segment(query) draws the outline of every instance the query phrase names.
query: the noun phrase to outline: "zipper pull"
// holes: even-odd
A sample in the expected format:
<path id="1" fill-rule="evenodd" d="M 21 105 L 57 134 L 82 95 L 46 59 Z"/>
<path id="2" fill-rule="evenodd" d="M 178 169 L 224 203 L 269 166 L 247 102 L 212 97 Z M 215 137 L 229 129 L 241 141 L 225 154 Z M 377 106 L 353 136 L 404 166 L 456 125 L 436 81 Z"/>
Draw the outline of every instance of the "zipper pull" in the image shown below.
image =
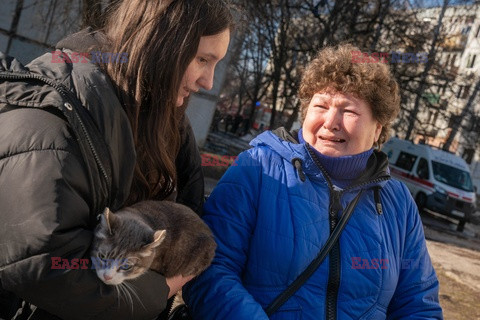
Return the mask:
<path id="1" fill-rule="evenodd" d="M 379 215 L 383 214 L 383 210 L 380 198 L 380 187 L 376 187 L 373 189 L 374 193 L 374 198 L 375 202 L 376 210 L 378 214 Z"/>
<path id="2" fill-rule="evenodd" d="M 334 189 L 331 193 L 331 197 L 330 214 L 336 217 L 340 210 L 343 210 L 343 208 L 340 201 L 341 191 Z"/>

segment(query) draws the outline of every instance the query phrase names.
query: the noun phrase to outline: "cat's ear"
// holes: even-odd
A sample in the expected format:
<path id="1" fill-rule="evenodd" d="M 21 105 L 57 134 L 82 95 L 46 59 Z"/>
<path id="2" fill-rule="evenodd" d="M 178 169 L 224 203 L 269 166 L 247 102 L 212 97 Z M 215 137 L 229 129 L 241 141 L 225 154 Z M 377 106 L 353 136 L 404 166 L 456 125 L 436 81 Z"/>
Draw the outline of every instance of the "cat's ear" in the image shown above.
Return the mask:
<path id="1" fill-rule="evenodd" d="M 166 236 L 166 230 L 156 230 L 154 234 L 152 243 L 151 243 L 147 245 L 149 249 L 152 249 L 158 246 L 162 243 Z"/>
<path id="2" fill-rule="evenodd" d="M 151 243 L 144 245 L 140 254 L 143 257 L 148 257 L 152 255 L 153 251 L 153 249 L 159 246 L 164 240 L 166 236 L 166 230 L 159 230 L 155 231 L 153 236 L 153 240 Z"/>
<path id="3" fill-rule="evenodd" d="M 102 218 L 102 223 L 104 227 L 108 230 L 109 234 L 109 235 L 113 235 L 112 229 L 111 226 L 113 222 L 114 218 L 112 213 L 111 212 L 108 207 L 106 207 L 103 213 Z"/>

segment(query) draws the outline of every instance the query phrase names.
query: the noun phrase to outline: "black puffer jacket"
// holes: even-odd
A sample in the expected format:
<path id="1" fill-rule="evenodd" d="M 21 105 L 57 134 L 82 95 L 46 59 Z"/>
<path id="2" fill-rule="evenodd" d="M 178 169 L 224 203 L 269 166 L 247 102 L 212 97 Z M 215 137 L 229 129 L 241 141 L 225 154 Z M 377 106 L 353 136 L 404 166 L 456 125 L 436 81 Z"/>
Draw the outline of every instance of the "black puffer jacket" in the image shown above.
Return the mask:
<path id="1" fill-rule="evenodd" d="M 98 279 L 94 270 L 88 269 L 84 270 L 52 269 L 52 257 L 60 257 L 68 259 L 89 258 L 89 249 L 93 236 L 91 220 L 92 212 L 96 205 L 89 179 L 90 172 L 85 164 L 75 133 L 55 107 L 62 99 L 58 92 L 50 86 L 34 81 L 2 81 L 0 83 L 0 220 L 0 288 L 4 296 L 8 291 L 48 312 L 64 319 L 152 319 L 164 309 L 169 289 L 163 276 L 151 271 L 131 282 L 139 299 L 134 296 L 132 305 L 120 299 L 114 287 L 105 285 Z M 114 210 L 121 207 L 129 192 L 135 160 L 134 147 L 130 125 L 109 79 L 94 63 L 51 63 L 52 55 L 48 53 L 36 59 L 24 67 L 15 60 L 0 53 L 0 69 L 37 74 L 56 80 L 74 94 L 89 111 L 108 147 L 111 159 L 112 177 L 112 197 L 111 206 Z M 203 180 L 198 149 L 189 123 L 185 121 L 186 125 L 182 139 L 183 143 L 176 163 L 179 174 L 177 201 L 187 205 L 199 213 L 203 200 Z M 84 32 L 62 42 L 60 47 L 82 52 L 84 48 L 98 40 L 98 34 L 93 36 Z"/>

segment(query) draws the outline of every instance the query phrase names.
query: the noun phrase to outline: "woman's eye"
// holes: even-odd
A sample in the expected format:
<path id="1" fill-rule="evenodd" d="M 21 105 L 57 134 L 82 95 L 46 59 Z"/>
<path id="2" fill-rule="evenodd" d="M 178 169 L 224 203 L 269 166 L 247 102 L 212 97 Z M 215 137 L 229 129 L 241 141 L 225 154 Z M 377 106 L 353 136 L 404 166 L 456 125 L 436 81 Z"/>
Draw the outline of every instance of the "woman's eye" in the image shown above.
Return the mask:
<path id="1" fill-rule="evenodd" d="M 199 57 L 198 59 L 200 63 L 205 64 L 209 61 L 208 60 L 202 57 Z"/>

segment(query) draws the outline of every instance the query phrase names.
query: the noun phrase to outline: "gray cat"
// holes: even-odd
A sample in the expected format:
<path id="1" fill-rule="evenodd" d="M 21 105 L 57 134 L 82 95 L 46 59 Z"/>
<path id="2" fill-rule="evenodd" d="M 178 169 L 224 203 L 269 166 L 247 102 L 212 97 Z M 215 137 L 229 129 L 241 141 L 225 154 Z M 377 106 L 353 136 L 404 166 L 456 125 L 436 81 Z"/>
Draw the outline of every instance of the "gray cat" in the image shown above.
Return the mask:
<path id="1" fill-rule="evenodd" d="M 179 275 L 185 276 L 198 275 L 209 266 L 214 256 L 216 244 L 209 228 L 191 209 L 183 205 L 168 201 L 143 201 L 113 213 L 107 208 L 101 217 L 101 221 L 95 231 L 92 253 L 92 260 L 98 276 L 103 282 L 109 285 L 119 285 L 125 280 L 132 279 L 140 276 L 149 269 L 155 270 L 168 278 Z"/>

